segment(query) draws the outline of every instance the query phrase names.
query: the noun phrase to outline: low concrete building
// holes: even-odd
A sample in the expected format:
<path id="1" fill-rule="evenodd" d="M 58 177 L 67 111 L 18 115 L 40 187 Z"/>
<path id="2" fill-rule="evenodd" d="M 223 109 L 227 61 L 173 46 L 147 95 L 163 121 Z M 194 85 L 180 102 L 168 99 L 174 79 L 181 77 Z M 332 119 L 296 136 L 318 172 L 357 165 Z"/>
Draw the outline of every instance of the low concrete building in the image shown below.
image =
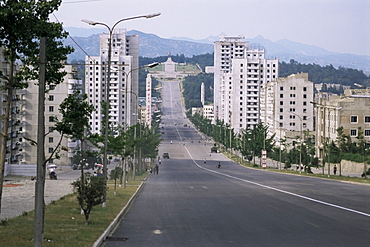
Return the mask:
<path id="1" fill-rule="evenodd" d="M 370 143 L 370 88 L 365 89 L 346 89 L 344 95 L 338 96 L 332 96 L 328 98 L 321 98 L 315 103 L 316 107 L 316 154 L 321 160 L 324 156 L 324 143 L 327 141 L 335 141 L 337 138 L 337 129 L 342 126 L 345 135 L 349 135 L 352 142 L 358 142 L 359 127 L 363 133 L 366 143 Z"/>

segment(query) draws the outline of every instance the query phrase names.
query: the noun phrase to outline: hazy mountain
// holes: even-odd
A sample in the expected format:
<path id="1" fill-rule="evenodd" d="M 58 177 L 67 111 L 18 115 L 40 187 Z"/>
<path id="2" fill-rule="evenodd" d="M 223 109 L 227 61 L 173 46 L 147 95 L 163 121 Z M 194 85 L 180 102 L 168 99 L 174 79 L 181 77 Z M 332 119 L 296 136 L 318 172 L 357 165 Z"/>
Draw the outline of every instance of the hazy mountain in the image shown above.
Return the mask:
<path id="1" fill-rule="evenodd" d="M 261 36 L 244 39 L 249 42 L 251 47 L 265 48 L 267 58 L 278 58 L 279 60 L 288 62 L 293 59 L 301 63 L 313 63 L 321 65 L 326 65 L 331 64 L 336 67 L 340 66 L 350 68 L 362 69 L 365 73 L 370 74 L 370 56 L 364 56 L 342 53 L 331 52 L 319 47 L 291 41 L 285 39 L 274 42 Z M 191 57 L 197 55 L 209 53 L 213 53 L 213 42 L 218 40 L 220 37 L 212 36 L 202 40 L 196 40 L 185 38 L 174 37 L 170 39 L 162 38 L 154 34 L 144 33 L 136 30 L 127 31 L 129 35 L 139 34 L 139 55 L 146 57 L 166 56 L 170 52 L 173 54 L 183 54 L 187 57 Z M 75 52 L 69 56 L 69 61 L 74 59 L 83 60 L 86 54 L 83 51 L 90 55 L 99 55 L 99 32 L 105 31 L 100 29 L 90 29 L 76 29 L 68 30 L 72 34 L 76 34 L 80 32 L 81 36 L 74 36 L 73 38 L 79 46 L 83 48 L 82 51 L 69 37 L 64 43 L 75 47 Z M 86 37 L 82 37 L 94 32 L 97 31 L 97 33 Z"/>

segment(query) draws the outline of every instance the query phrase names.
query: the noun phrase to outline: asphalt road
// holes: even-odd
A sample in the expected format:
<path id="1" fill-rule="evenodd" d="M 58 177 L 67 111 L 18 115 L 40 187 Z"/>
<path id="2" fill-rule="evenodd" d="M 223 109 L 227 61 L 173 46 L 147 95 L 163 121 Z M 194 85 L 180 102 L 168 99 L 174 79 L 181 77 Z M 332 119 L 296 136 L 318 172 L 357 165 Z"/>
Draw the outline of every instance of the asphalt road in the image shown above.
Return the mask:
<path id="1" fill-rule="evenodd" d="M 270 172 L 241 167 L 219 154 L 210 153 L 211 142 L 207 142 L 191 127 L 183 127 L 190 124 L 185 118 L 180 103 L 178 82 L 163 82 L 163 141 L 160 146 L 160 153 L 169 152 L 170 159 L 162 159 L 158 175 L 152 174 L 145 183 L 144 187 L 118 228 L 107 242 L 106 246 L 252 246 L 357 246 L 370 246 L 370 186 L 360 185 Z M 219 162 L 222 164 L 220 170 L 216 167 Z"/>

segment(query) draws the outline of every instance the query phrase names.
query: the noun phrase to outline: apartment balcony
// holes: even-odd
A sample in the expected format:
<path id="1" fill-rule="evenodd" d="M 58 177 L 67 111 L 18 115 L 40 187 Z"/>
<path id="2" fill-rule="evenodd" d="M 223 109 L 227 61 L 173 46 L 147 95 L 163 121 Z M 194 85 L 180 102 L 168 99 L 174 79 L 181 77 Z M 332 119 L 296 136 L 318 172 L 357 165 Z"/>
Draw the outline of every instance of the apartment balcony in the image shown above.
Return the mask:
<path id="1" fill-rule="evenodd" d="M 67 155 L 68 158 L 73 158 L 74 156 L 74 152 L 68 152 Z"/>
<path id="2" fill-rule="evenodd" d="M 73 149 L 77 147 L 79 143 L 80 142 L 75 141 L 73 142 L 68 142 L 68 148 L 73 148 Z"/>

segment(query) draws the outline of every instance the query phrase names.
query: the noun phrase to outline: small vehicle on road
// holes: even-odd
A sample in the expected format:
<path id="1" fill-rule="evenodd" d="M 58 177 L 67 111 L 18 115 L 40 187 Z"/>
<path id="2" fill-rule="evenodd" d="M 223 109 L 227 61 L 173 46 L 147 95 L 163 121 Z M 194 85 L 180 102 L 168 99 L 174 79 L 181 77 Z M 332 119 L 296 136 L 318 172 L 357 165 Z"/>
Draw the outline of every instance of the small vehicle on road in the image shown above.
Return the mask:
<path id="1" fill-rule="evenodd" d="M 211 147 L 211 153 L 217 153 L 218 151 L 216 146 L 212 146 L 214 147 Z"/>
<path id="2" fill-rule="evenodd" d="M 169 153 L 163 153 L 163 159 L 167 159 L 165 158 L 169 159 Z"/>

